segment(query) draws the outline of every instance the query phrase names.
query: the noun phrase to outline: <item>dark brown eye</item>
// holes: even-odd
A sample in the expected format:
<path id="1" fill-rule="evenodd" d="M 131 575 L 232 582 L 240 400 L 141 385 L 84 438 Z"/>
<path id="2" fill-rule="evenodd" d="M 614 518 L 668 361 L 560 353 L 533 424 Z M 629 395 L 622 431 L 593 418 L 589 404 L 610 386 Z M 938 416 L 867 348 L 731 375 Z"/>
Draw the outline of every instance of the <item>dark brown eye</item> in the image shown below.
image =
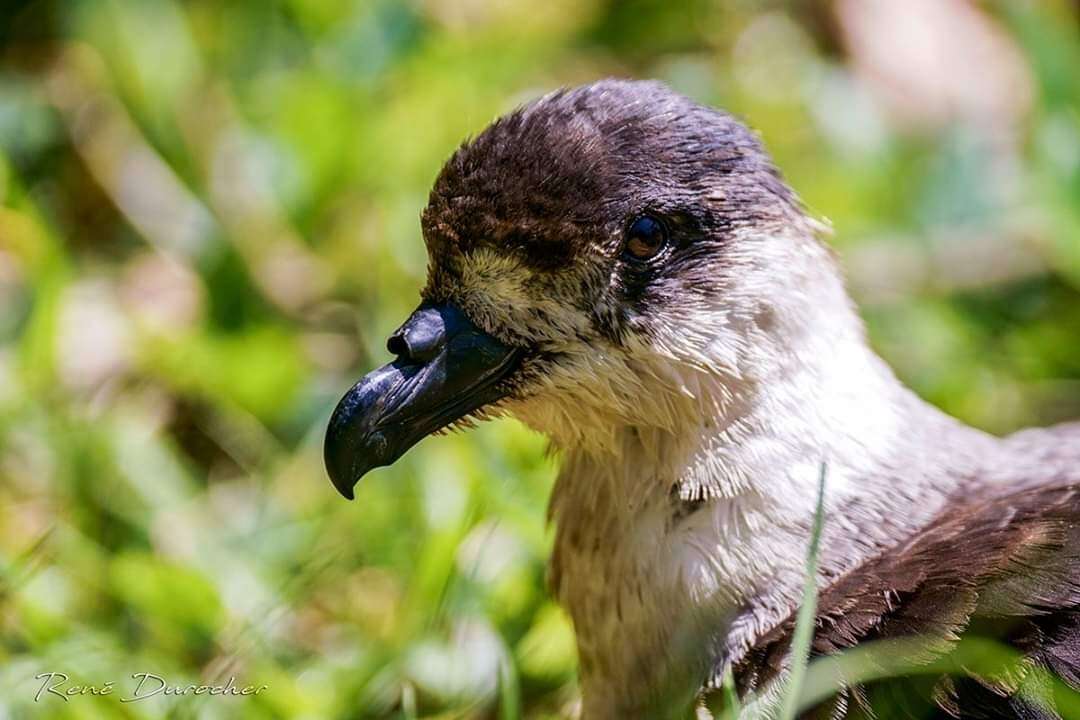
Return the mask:
<path id="1" fill-rule="evenodd" d="M 655 256 L 662 250 L 668 239 L 667 227 L 660 220 L 650 215 L 642 215 L 633 220 L 627 229 L 624 252 L 634 259 L 641 260 L 646 260 Z"/>

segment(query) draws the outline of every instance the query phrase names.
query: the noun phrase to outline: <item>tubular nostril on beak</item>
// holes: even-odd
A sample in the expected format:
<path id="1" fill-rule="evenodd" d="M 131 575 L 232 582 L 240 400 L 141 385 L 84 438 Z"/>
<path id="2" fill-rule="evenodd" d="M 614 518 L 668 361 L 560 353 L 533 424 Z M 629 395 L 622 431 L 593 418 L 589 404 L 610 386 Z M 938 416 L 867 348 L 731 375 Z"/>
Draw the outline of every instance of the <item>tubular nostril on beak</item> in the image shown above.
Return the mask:
<path id="1" fill-rule="evenodd" d="M 388 338 L 386 346 L 389 352 L 397 356 L 407 358 L 409 355 L 409 349 L 407 344 L 401 331 L 397 331 Z"/>
<path id="2" fill-rule="evenodd" d="M 439 312 L 433 308 L 423 308 L 418 310 L 396 331 L 387 340 L 387 350 L 402 359 L 411 362 L 426 363 L 435 358 L 446 344 L 446 332 L 445 323 Z"/>

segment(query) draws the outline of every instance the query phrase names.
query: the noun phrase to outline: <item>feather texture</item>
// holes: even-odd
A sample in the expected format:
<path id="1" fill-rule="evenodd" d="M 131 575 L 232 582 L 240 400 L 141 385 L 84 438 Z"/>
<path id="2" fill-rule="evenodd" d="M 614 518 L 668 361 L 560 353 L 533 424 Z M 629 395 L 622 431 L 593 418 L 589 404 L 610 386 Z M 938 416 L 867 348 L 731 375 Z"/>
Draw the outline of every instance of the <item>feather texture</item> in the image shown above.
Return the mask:
<path id="1" fill-rule="evenodd" d="M 1061 699 L 1046 670 L 1076 686 L 1080 605 L 1078 548 L 1080 428 L 1028 431 L 1001 441 L 948 417 L 907 390 L 870 348 L 835 258 L 755 135 L 733 118 L 651 83 L 608 80 L 549 94 L 506 115 L 459 149 L 439 174 L 422 220 L 430 261 L 424 300 L 455 305 L 479 328 L 526 353 L 497 408 L 547 435 L 563 459 L 548 513 L 556 529 L 549 574 L 551 589 L 575 622 L 585 718 L 663 717 L 692 703 L 713 669 L 736 667 L 743 689 L 775 690 L 785 671 L 792 621 L 803 588 L 803 550 L 814 514 L 819 463 L 830 465 L 818 587 L 824 587 L 813 652 L 821 657 L 879 641 L 919 637 L 906 651 L 920 672 L 900 682 L 851 682 L 813 717 L 872 717 L 879 696 L 893 696 L 894 717 L 1055 717 L 1058 710 L 1037 698 Z M 646 263 L 625 257 L 625 230 L 643 212 L 664 222 L 667 247 Z M 998 638 L 1014 650 L 1009 662 L 995 669 L 962 654 L 967 638 Z M 866 657 L 870 669 L 888 670 L 893 659 Z M 938 664 L 962 661 L 959 673 L 938 672 Z"/>
<path id="2" fill-rule="evenodd" d="M 822 592 L 811 653 L 816 656 L 833 654 L 871 641 L 910 638 L 917 641 L 903 646 L 908 675 L 841 688 L 842 710 L 835 699 L 805 716 L 841 717 L 1060 718 L 1058 705 L 1067 699 L 1076 711 L 1080 684 L 1080 484 L 1041 487 L 961 504 L 959 500 L 916 537 L 838 579 Z M 783 675 L 795 620 L 792 616 L 765 635 L 734 668 L 740 691 L 759 690 Z M 1013 650 L 976 668 L 964 662 L 963 645 L 973 639 L 993 641 Z M 887 643 L 881 653 L 896 652 Z M 898 658 L 887 658 L 894 667 Z"/>

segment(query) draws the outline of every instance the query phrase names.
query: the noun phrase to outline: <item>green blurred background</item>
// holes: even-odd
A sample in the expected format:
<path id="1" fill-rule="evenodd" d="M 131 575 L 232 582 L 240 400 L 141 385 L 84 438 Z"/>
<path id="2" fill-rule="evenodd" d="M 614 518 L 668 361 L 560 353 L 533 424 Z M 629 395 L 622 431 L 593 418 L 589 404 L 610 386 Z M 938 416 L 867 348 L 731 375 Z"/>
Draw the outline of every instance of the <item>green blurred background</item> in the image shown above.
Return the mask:
<path id="1" fill-rule="evenodd" d="M 362 372 L 385 361 L 384 338 L 416 303 L 426 265 L 417 218 L 442 159 L 495 116 L 547 90 L 610 75 L 659 78 L 700 101 L 729 108 L 756 127 L 811 210 L 835 224 L 837 246 L 877 347 L 917 391 L 966 421 L 997 432 L 1080 416 L 1080 3 L 853 0 L 780 2 L 506 0 L 34 1 L 0 6 L 0 718 L 258 718 L 559 717 L 575 702 L 572 631 L 544 592 L 545 503 L 557 467 L 540 438 L 507 419 L 461 435 L 426 440 L 396 465 L 366 477 L 351 505 L 334 493 L 321 466 L 321 435 L 334 401 Z M 33 700 L 39 672 L 64 671 L 76 682 L 132 687 L 131 672 L 154 672 L 174 684 L 223 682 L 228 676 L 270 687 L 256 699 L 162 698 L 122 705 L 117 697 Z"/>

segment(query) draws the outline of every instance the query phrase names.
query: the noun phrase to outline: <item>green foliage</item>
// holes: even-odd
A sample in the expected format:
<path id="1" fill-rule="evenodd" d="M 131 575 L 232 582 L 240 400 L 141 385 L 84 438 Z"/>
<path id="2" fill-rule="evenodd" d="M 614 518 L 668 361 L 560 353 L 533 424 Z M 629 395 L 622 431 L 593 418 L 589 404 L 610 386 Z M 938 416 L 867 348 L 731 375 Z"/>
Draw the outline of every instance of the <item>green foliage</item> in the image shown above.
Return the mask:
<path id="1" fill-rule="evenodd" d="M 796 626 L 792 640 L 791 663 L 790 672 L 784 688 L 784 700 L 779 715 L 779 720 L 794 720 L 799 710 L 799 700 L 805 681 L 814 633 L 817 604 L 817 577 L 821 536 L 823 528 L 827 471 L 827 464 L 821 464 L 817 501 L 807 556 L 803 599 L 798 610 Z"/>
<path id="2" fill-rule="evenodd" d="M 0 17 L 0 717 L 249 718 L 561 717 L 574 704 L 576 663 L 569 621 L 547 596 L 542 579 L 551 539 L 543 514 L 555 469 L 540 439 L 509 419 L 422 443 L 397 464 L 365 479 L 351 505 L 334 494 L 321 468 L 321 435 L 334 401 L 362 372 L 385 360 L 384 338 L 417 302 L 426 262 L 417 219 L 438 166 L 461 140 L 513 105 L 557 86 L 610 74 L 656 77 L 704 102 L 724 106 L 754 124 L 813 213 L 829 218 L 874 344 L 917 391 L 968 421 L 996 432 L 1080 415 L 1080 57 L 1075 10 L 1070 3 L 988 3 L 960 22 L 973 22 L 1005 43 L 980 78 L 1019 77 L 1018 86 L 988 90 L 991 101 L 910 93 L 897 107 L 851 32 L 886 41 L 893 29 L 839 22 L 839 4 L 573 1 L 197 0 L 22 0 Z M 90 684 L 151 670 L 176 683 L 258 682 L 271 687 L 255 700 L 163 697 L 125 705 L 113 698 L 33 699 L 37 674 L 53 669 Z M 973 28 L 957 26 L 952 50 L 962 54 Z M 812 663 L 803 694 L 818 692 Z"/>

